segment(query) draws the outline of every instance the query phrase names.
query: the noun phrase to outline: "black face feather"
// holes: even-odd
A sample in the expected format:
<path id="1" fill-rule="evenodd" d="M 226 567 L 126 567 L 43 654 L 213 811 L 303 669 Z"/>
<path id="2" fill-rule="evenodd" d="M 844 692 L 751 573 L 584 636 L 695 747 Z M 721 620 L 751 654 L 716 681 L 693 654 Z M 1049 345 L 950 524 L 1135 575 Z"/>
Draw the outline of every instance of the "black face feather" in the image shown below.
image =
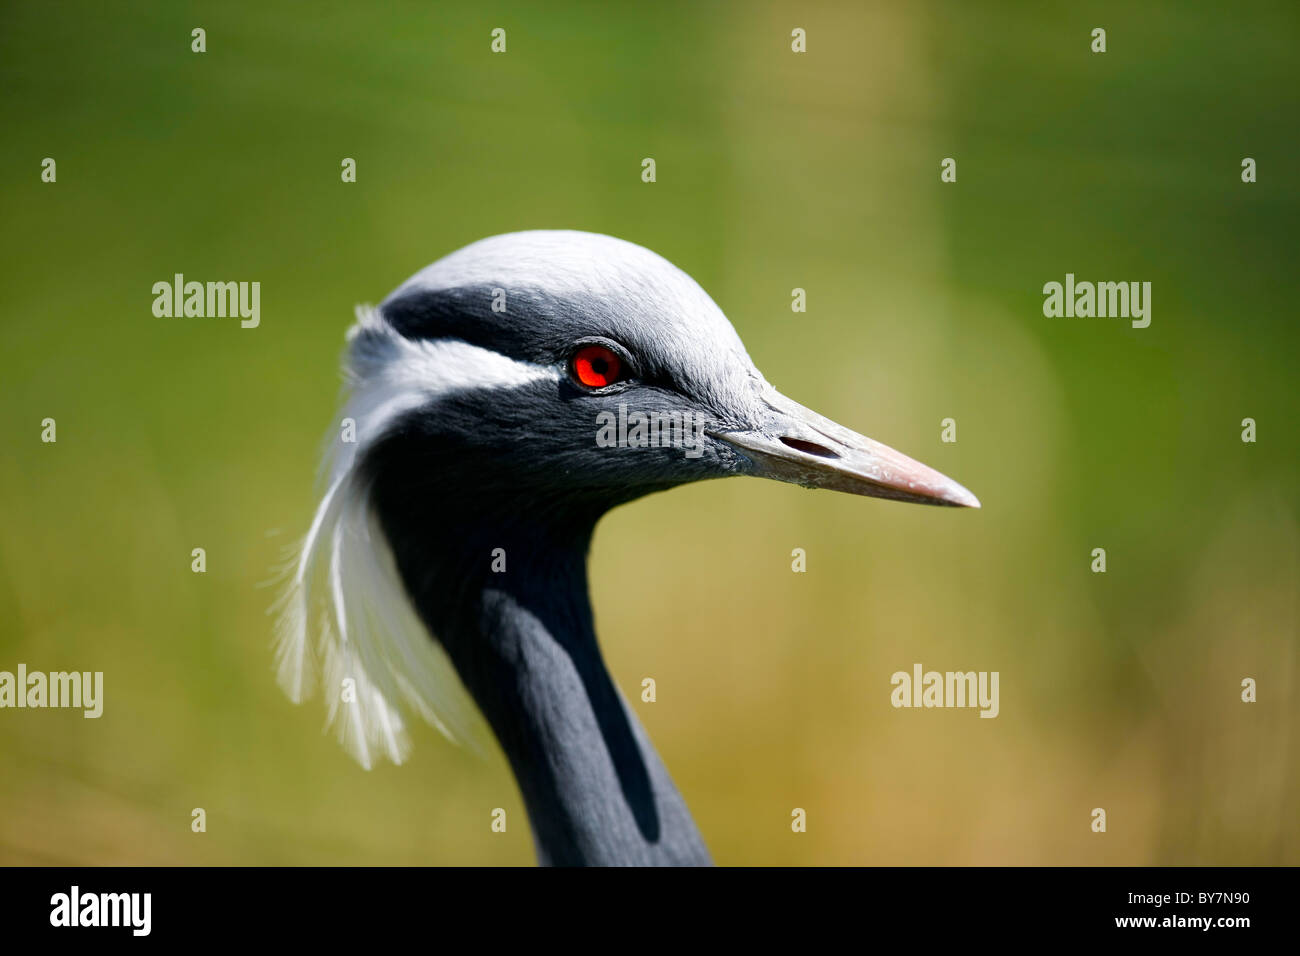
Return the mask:
<path id="1" fill-rule="evenodd" d="M 746 464 L 734 449 L 705 435 L 754 425 L 760 377 L 727 320 L 695 282 L 657 256 L 607 237 L 588 237 L 621 254 L 636 251 L 623 269 L 616 258 L 589 269 L 511 269 L 508 257 L 490 280 L 477 277 L 488 268 L 478 256 L 473 269 L 457 270 L 443 262 L 413 277 L 379 306 L 385 324 L 404 338 L 416 341 L 456 340 L 531 365 L 558 370 L 558 380 L 544 379 L 517 386 L 468 387 L 441 394 L 406 412 L 367 452 L 366 468 L 374 475 L 377 501 L 399 513 L 423 493 L 443 502 L 449 520 L 468 512 L 480 523 L 521 522 L 530 514 L 540 523 L 556 508 L 573 509 L 591 523 L 612 506 L 673 485 L 734 474 Z M 626 360 L 621 382 L 594 391 L 571 380 L 569 368 L 575 351 L 594 341 L 606 343 Z M 694 442 L 637 447 L 635 418 L 688 423 L 698 432 Z M 630 431 L 631 442 L 602 447 L 597 434 L 613 419 L 620 439 Z M 667 278 L 658 284 L 642 274 L 648 262 Z"/>
<path id="2" fill-rule="evenodd" d="M 572 295 L 560 301 L 536 290 L 480 284 L 447 288 L 404 287 L 382 304 L 381 314 L 396 331 L 410 339 L 456 338 L 522 361 L 546 364 L 559 360 L 576 339 L 607 327 L 602 315 L 606 307 L 595 294 Z M 502 289 L 509 312 L 494 312 L 492 306 L 496 289 Z"/>

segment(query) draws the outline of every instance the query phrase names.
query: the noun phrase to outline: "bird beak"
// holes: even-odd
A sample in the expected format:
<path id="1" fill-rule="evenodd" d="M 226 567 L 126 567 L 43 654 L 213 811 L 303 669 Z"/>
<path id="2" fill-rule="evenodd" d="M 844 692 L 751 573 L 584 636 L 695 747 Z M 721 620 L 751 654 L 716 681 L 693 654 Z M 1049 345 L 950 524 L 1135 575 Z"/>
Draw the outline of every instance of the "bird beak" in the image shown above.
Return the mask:
<path id="1" fill-rule="evenodd" d="M 713 436 L 728 444 L 753 465 L 751 474 L 811 487 L 923 504 L 979 508 L 981 503 L 969 490 L 938 472 L 874 440 L 850 430 L 798 404 L 767 386 L 762 397 L 766 421 L 758 429 L 714 432 Z"/>

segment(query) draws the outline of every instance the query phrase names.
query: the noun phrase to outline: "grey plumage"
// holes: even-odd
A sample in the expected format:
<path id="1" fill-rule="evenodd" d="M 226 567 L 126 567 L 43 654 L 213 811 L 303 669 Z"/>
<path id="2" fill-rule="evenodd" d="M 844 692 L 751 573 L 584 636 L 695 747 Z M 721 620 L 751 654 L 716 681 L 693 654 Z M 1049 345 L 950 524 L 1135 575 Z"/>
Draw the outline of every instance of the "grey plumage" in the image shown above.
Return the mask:
<path id="1" fill-rule="evenodd" d="M 323 669 L 328 687 L 350 675 L 361 690 L 357 703 L 330 709 L 345 745 L 368 766 L 376 752 L 401 761 L 408 745 L 403 713 L 417 711 L 453 736 L 466 736 L 465 710 L 452 700 L 463 683 L 500 743 L 522 788 L 541 862 L 564 864 L 696 864 L 710 861 L 703 842 L 661 760 L 603 666 L 587 598 L 586 552 L 596 521 L 610 508 L 648 493 L 707 478 L 749 474 L 857 493 L 927 503 L 978 506 L 969 492 L 939 474 L 784 399 L 758 372 L 725 316 L 693 280 L 658 256 L 628 242 L 581 232 L 532 232 L 493 237 L 464 248 L 411 277 L 375 311 L 364 310 L 349 337 L 348 373 L 359 438 L 353 448 L 337 449 L 332 479 L 286 597 L 279 653 L 280 679 L 296 701 L 310 692 L 312 672 Z M 689 413 L 705 424 L 698 457 L 678 447 L 598 447 L 597 416 L 621 405 L 644 412 Z M 575 353 L 592 345 L 622 367 L 624 378 L 596 388 L 575 377 Z M 498 549 L 505 554 L 505 573 L 491 568 Z"/>

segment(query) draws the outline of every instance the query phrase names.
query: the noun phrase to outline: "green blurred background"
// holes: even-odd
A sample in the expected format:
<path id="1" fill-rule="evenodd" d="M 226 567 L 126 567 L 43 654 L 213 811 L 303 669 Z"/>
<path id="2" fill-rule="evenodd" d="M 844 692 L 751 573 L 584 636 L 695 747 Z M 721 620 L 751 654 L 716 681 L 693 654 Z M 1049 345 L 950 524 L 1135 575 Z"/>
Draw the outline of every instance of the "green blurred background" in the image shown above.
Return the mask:
<path id="1" fill-rule="evenodd" d="M 631 699 L 653 675 L 659 701 L 635 705 L 722 864 L 1300 863 L 1300 663 L 1297 659 L 1296 280 L 1300 202 L 1300 9 L 1294 4 L 1027 4 L 527 4 L 6 3 L 0 13 L 1 416 L 0 669 L 104 670 L 106 708 L 97 722 L 70 711 L 0 710 L 0 860 L 11 863 L 532 863 L 533 851 L 517 789 L 498 751 L 476 758 L 419 724 L 410 763 L 363 772 L 322 729 L 323 705 L 291 706 L 272 679 L 268 580 L 312 514 L 315 464 L 339 394 L 338 358 L 354 302 L 376 301 L 424 264 L 482 236 L 526 228 L 581 228 L 646 244 L 695 276 L 733 321 L 765 375 L 790 396 L 952 475 L 982 497 L 981 513 L 918 508 L 755 481 L 707 482 L 620 508 L 600 525 L 592 554 L 593 600 L 612 674 Z M 913 665 L 1001 671 L 1001 715 L 892 709 L 889 676 Z M 243 331 L 233 319 L 155 319 L 150 286 L 173 275 L 262 282 L 261 328 Z M 1041 286 L 1071 271 L 1081 279 L 1152 281 L 1153 323 L 1043 317 Z M 1259 703 L 1239 701 L 1244 676 L 1259 680 Z M 1092 547 L 1108 549 L 1108 573 L 1090 573 Z M 958 183 L 940 183 L 941 158 L 957 158 Z M 489 831 L 491 808 L 507 808 L 509 832 Z M 490 54 L 490 30 L 507 29 L 508 53 Z M 358 160 L 358 183 L 340 183 L 341 158 Z M 1091 808 L 1108 810 L 1107 834 L 1089 831 Z M 1243 156 L 1257 159 L 1259 183 L 1240 182 Z M 40 443 L 42 418 L 57 419 L 58 444 Z M 208 573 L 190 573 L 193 547 L 207 548 Z M 794 806 L 809 811 L 808 833 L 790 832 Z M 57 159 L 57 184 L 39 181 L 43 157 Z M 190 52 L 191 28 L 207 29 L 207 53 Z M 792 288 L 807 289 L 808 313 L 790 312 Z M 1095 26 L 1109 31 L 1105 55 L 1089 52 Z M 793 547 L 807 549 L 808 573 L 790 572 Z M 206 808 L 207 833 L 190 832 L 191 808 Z M 790 52 L 792 28 L 807 30 L 808 53 Z M 943 418 L 957 420 L 957 444 L 939 441 Z M 1259 422 L 1256 445 L 1239 440 L 1246 416 Z M 645 156 L 657 159 L 658 182 L 640 181 Z"/>

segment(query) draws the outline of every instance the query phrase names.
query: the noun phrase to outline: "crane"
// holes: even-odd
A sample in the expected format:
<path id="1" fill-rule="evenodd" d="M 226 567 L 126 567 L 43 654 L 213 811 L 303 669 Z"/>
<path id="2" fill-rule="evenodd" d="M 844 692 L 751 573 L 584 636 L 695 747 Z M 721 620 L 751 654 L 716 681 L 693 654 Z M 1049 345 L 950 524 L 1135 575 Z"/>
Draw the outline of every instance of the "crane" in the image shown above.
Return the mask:
<path id="1" fill-rule="evenodd" d="M 527 809 L 539 862 L 554 865 L 702 865 L 712 861 L 685 802 L 603 663 L 588 595 L 587 552 L 596 523 L 611 507 L 702 478 L 750 475 L 855 494 L 937 505 L 979 508 L 975 495 L 942 474 L 787 399 L 765 380 L 722 311 L 689 275 L 646 248 L 608 236 L 572 231 L 529 231 L 486 237 L 418 271 L 375 308 L 359 307 L 345 353 L 346 394 L 337 436 L 330 443 L 326 485 L 278 608 L 276 663 L 280 684 L 295 703 L 323 688 L 329 719 L 347 750 L 367 769 L 382 758 L 401 763 L 411 747 L 408 724 L 417 714 L 454 740 L 472 739 L 481 714 L 505 753 Z M 634 427 L 607 427 L 637 417 L 662 424 L 653 443 Z"/>

